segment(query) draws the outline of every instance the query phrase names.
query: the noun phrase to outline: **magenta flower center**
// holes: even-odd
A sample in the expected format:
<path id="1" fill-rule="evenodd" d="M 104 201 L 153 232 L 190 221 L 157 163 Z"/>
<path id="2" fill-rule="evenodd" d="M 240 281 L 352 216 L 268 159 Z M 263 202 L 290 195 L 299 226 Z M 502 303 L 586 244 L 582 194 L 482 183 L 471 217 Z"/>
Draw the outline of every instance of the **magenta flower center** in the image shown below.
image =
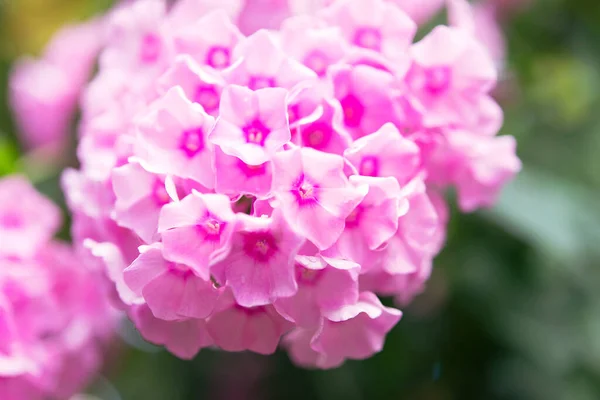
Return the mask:
<path id="1" fill-rule="evenodd" d="M 205 219 L 198 224 L 197 227 L 204 235 L 204 240 L 217 241 L 219 240 L 222 232 L 227 224 L 226 222 L 221 221 L 213 216 L 208 215 Z"/>
<path id="2" fill-rule="evenodd" d="M 356 30 L 354 37 L 353 43 L 360 47 L 377 51 L 381 51 L 381 43 L 382 39 L 381 32 L 377 29 L 373 27 L 363 27 Z"/>
<path id="3" fill-rule="evenodd" d="M 361 122 L 364 115 L 365 109 L 364 107 L 358 98 L 352 94 L 348 94 L 347 96 L 340 100 L 340 102 L 343 112 L 345 125 L 352 128 L 355 128 L 359 126 Z"/>
<path id="4" fill-rule="evenodd" d="M 430 93 L 434 95 L 438 95 L 444 92 L 449 88 L 451 83 L 452 73 L 450 67 L 446 66 L 441 66 L 439 67 L 435 67 L 429 68 L 424 71 L 425 79 L 425 89 Z"/>
<path id="5" fill-rule="evenodd" d="M 249 81 L 248 86 L 253 91 L 265 88 L 273 87 L 277 86 L 274 78 L 272 77 L 256 76 L 252 76 Z"/>
<path id="6" fill-rule="evenodd" d="M 171 199 L 165 187 L 164 181 L 157 179 L 154 184 L 152 194 L 154 199 L 156 203 L 159 207 L 169 203 Z"/>
<path id="7" fill-rule="evenodd" d="M 377 157 L 372 156 L 365 156 L 361 161 L 359 168 L 359 174 L 363 176 L 378 176 L 379 165 Z"/>
<path id="8" fill-rule="evenodd" d="M 268 262 L 278 250 L 277 242 L 271 233 L 267 232 L 252 232 L 244 235 L 244 250 L 248 256 L 259 262 L 264 263 Z"/>
<path id="9" fill-rule="evenodd" d="M 256 119 L 249 124 L 243 128 L 247 143 L 253 143 L 262 146 L 264 146 L 265 141 L 270 131 L 260 120 Z"/>
<path id="10" fill-rule="evenodd" d="M 320 77 L 324 76 L 326 72 L 327 68 L 329 64 L 329 61 L 327 57 L 322 51 L 318 50 L 314 50 L 305 56 L 304 65 L 311 69 Z"/>
<path id="11" fill-rule="evenodd" d="M 182 134 L 180 147 L 189 158 L 193 157 L 199 152 L 203 150 L 204 146 L 204 141 L 203 130 L 200 126 L 199 128 L 195 128 L 184 131 Z"/>
<path id="12" fill-rule="evenodd" d="M 300 188 L 299 186 L 298 191 L 299 195 L 303 200 L 315 198 L 314 197 L 314 188 L 312 185 L 304 183 Z"/>
<path id="13" fill-rule="evenodd" d="M 8 213 L 6 214 L 0 215 L 0 225 L 2 228 L 9 229 L 17 229 L 23 226 L 24 222 L 22 216 L 19 215 L 15 213 Z"/>
<path id="14" fill-rule="evenodd" d="M 311 124 L 302 131 L 302 135 L 303 143 L 308 146 L 314 148 L 318 150 L 325 148 L 328 144 L 330 140 L 332 135 L 332 131 L 331 126 L 323 122 L 319 121 Z"/>
<path id="15" fill-rule="evenodd" d="M 310 182 L 311 181 L 306 180 L 304 175 L 301 175 L 293 186 L 292 191 L 296 198 L 298 202 L 302 205 L 314 203 L 317 199 L 317 193 L 318 187 Z"/>
<path id="16" fill-rule="evenodd" d="M 160 37 L 154 33 L 150 33 L 143 37 L 140 49 L 140 58 L 142 62 L 147 63 L 153 63 L 157 61 L 160 55 L 162 48 L 162 43 Z"/>
<path id="17" fill-rule="evenodd" d="M 219 104 L 220 100 L 219 94 L 216 89 L 212 86 L 208 86 L 202 85 L 197 88 L 194 97 L 194 101 L 202 106 L 207 113 L 211 113 L 218 109 Z"/>
<path id="18" fill-rule="evenodd" d="M 213 46 L 207 53 L 206 59 L 206 63 L 212 67 L 216 69 L 222 69 L 228 67 L 230 64 L 230 52 L 228 48 L 221 46 Z"/>

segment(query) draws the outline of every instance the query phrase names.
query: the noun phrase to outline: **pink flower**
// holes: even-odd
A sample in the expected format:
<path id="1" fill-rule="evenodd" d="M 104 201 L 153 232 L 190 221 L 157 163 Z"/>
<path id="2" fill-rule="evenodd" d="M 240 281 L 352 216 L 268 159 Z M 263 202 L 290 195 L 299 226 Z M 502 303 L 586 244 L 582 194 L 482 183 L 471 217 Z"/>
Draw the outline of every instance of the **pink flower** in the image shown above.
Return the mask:
<path id="1" fill-rule="evenodd" d="M 216 345 L 227 351 L 240 351 L 249 350 L 261 354 L 271 354 L 275 352 L 281 336 L 289 330 L 291 324 L 278 314 L 272 305 L 247 308 L 237 305 L 230 292 L 225 292 L 221 297 L 215 311 L 212 316 L 208 318 L 206 326 Z"/>
<path id="2" fill-rule="evenodd" d="M 0 279 L 0 397 L 10 399 L 23 399 L 68 398 L 86 385 L 101 363 L 101 349 L 112 336 L 116 314 L 110 309 L 101 271 L 86 268 L 81 259 L 68 245 L 50 240 L 59 223 L 58 209 L 20 177 L 9 177 L 0 180 Z M 7 253 L 3 246 L 10 246 Z M 76 364 L 78 368 L 70 368 Z"/>
<path id="3" fill-rule="evenodd" d="M 395 120 L 395 111 L 391 89 L 394 79 L 391 74 L 368 66 L 359 65 L 354 67 L 344 66 L 337 67 L 331 71 L 335 98 L 339 101 L 341 106 L 345 125 L 355 139 L 374 132 L 387 122 Z"/>
<path id="4" fill-rule="evenodd" d="M 374 290 L 380 295 L 385 296 L 394 296 L 396 303 L 402 306 L 408 305 L 416 297 L 422 293 L 426 288 L 426 283 L 430 277 L 432 270 L 432 263 L 425 263 L 417 270 L 407 273 L 392 273 L 382 270 L 375 270 L 360 276 L 360 284 L 362 288 Z"/>
<path id="5" fill-rule="evenodd" d="M 244 0 L 180 0 L 173 4 L 169 14 L 169 23 L 175 28 L 186 27 L 196 23 L 199 19 L 213 14 L 222 12 L 227 16 L 233 20 L 237 19 L 242 7 L 244 4 Z"/>
<path id="6" fill-rule="evenodd" d="M 371 290 L 383 295 L 396 295 L 403 305 L 407 303 L 424 289 L 424 284 L 431 274 L 433 258 L 439 251 L 443 242 L 443 236 L 446 220 L 445 210 L 437 203 L 439 199 L 435 199 L 435 204 L 427 192 L 422 179 L 416 179 L 403 188 L 403 195 L 408 201 L 408 210 L 398 221 L 398 230 L 382 250 L 382 254 L 377 266 L 368 270 L 360 279 L 361 288 L 365 290 Z"/>
<path id="7" fill-rule="evenodd" d="M 295 149 L 278 153 L 274 159 L 274 169 L 273 190 L 284 217 L 292 229 L 304 236 L 322 250 L 331 246 L 341 235 L 345 227 L 345 220 L 362 200 L 367 192 L 367 186 L 356 187 L 350 184 L 344 173 L 344 160 L 339 156 L 325 153 L 309 148 Z"/>
<path id="8" fill-rule="evenodd" d="M 15 66 L 10 79 L 10 100 L 20 134 L 27 147 L 31 148 L 42 147 L 51 147 L 54 152 L 59 152 L 66 145 L 69 125 L 75 109 L 78 88 L 72 84 L 68 76 L 61 69 L 46 61 L 21 60 Z"/>
<path id="9" fill-rule="evenodd" d="M 80 141 L 77 151 L 78 158 L 82 160 L 81 168 L 89 177 L 95 180 L 106 180 L 110 175 L 113 168 L 122 161 L 123 156 L 129 156 L 129 149 L 125 149 L 126 145 L 126 140 L 122 133 L 127 129 L 127 125 L 123 120 L 123 116 L 112 112 L 107 112 L 90 119 L 82 128 L 83 136 Z"/>
<path id="10" fill-rule="evenodd" d="M 476 35 L 479 40 L 488 50 L 498 69 L 503 70 L 506 56 L 506 43 L 502 29 L 498 21 L 498 13 L 495 7 L 489 2 L 483 2 L 473 5 L 473 15 Z"/>
<path id="11" fill-rule="evenodd" d="M 362 292 L 356 304 L 348 305 L 328 314 L 323 326 L 313 340 L 312 346 L 316 351 L 325 353 L 332 357 L 362 359 L 369 357 L 374 353 L 382 350 L 385 336 L 390 329 L 399 321 L 402 314 L 399 310 L 383 306 L 379 300 L 372 292 Z"/>
<path id="12" fill-rule="evenodd" d="M 77 103 L 78 97 L 89 76 L 103 39 L 103 21 L 93 20 L 79 25 L 67 26 L 56 33 L 46 48 L 43 57 L 37 60 L 26 58 L 19 61 L 11 72 L 9 98 L 19 132 L 25 145 L 30 149 L 43 149 L 60 155 L 68 143 L 70 132 L 69 128 Z"/>
<path id="13" fill-rule="evenodd" d="M 167 190 L 164 176 L 151 173 L 137 163 L 131 163 L 113 170 L 112 179 L 112 185 L 116 197 L 114 219 L 120 226 L 131 229 L 146 243 L 152 243 L 157 231 L 159 214 L 162 207 L 173 200 Z"/>
<path id="14" fill-rule="evenodd" d="M 213 345 L 213 341 L 206 329 L 206 322 L 202 319 L 182 319 L 174 321 L 167 321 L 155 317 L 147 305 L 134 307 L 129 313 L 130 317 L 134 322 L 142 335 L 148 341 L 158 345 L 163 345 L 171 352 L 177 356 L 184 359 L 193 359 L 200 349 Z"/>
<path id="15" fill-rule="evenodd" d="M 318 81 L 306 81 L 296 86 L 288 93 L 287 100 L 287 110 L 290 127 L 294 132 L 300 125 L 308 124 L 323 116 L 323 109 L 322 105 L 326 99 L 325 98 L 327 91 Z"/>
<path id="16" fill-rule="evenodd" d="M 224 153 L 238 158 L 248 165 L 259 165 L 269 161 L 273 153 L 278 150 L 291 139 L 291 135 L 288 124 L 285 99 L 288 92 L 280 88 L 270 88 L 253 91 L 242 86 L 230 85 L 223 92 L 220 108 L 220 114 L 215 127 L 209 137 L 211 142 L 219 146 Z"/>
<path id="17" fill-rule="evenodd" d="M 291 297 L 278 299 L 274 304 L 277 311 L 287 319 L 295 322 L 298 326 L 309 327 L 317 327 L 324 312 L 332 311 L 349 304 L 354 304 L 358 299 L 358 275 L 360 266 L 352 262 L 319 256 L 296 256 L 295 271 L 296 280 L 299 288 L 297 294 Z"/>
<path id="18" fill-rule="evenodd" d="M 88 79 L 99 52 L 105 41 L 105 22 L 104 18 L 97 18 L 78 24 L 63 26 L 53 37 L 44 50 L 44 59 L 59 67 L 65 72 L 69 73 L 69 79 L 74 82 L 79 83 L 80 90 Z"/>
<path id="19" fill-rule="evenodd" d="M 293 296 L 298 289 L 294 274 L 294 259 L 304 240 L 290 229 L 280 216 L 276 214 L 270 218 L 260 218 L 252 217 L 241 214 L 231 239 L 231 248 L 228 252 L 221 254 L 218 260 L 211 268 L 211 273 L 221 285 L 230 287 L 236 301 L 240 306 L 247 307 L 263 306 L 272 303 L 275 299 Z"/>
<path id="20" fill-rule="evenodd" d="M 100 61 L 101 66 L 105 68 L 120 68 L 131 71 L 144 71 L 141 75 L 154 75 L 157 71 L 166 61 L 170 51 L 163 31 L 162 22 L 166 12 L 166 3 L 160 0 L 141 0 L 122 5 L 113 12 L 108 19 L 108 45 L 101 54 Z"/>
<path id="21" fill-rule="evenodd" d="M 318 353 L 311 348 L 311 342 L 317 329 L 315 328 L 296 328 L 287 334 L 283 340 L 283 345 L 288 352 L 290 359 L 297 365 L 306 368 L 313 368 L 317 366 L 324 369 L 337 367 L 336 362 L 328 363 L 327 355 Z"/>
<path id="22" fill-rule="evenodd" d="M 465 0 L 448 0 L 448 18 L 451 26 L 459 28 L 471 35 L 475 36 L 488 51 L 500 72 L 504 66 L 505 45 L 503 34 L 497 19 L 498 15 L 497 8 L 493 1 L 480 2 L 476 4 L 472 5 Z"/>
<path id="23" fill-rule="evenodd" d="M 403 185 L 413 178 L 416 174 L 420 165 L 420 156 L 418 146 L 413 142 L 404 138 L 393 124 L 387 123 L 374 133 L 363 137 L 357 140 L 344 152 L 344 156 L 356 169 L 360 175 L 378 177 L 395 177 L 399 183 Z"/>
<path id="24" fill-rule="evenodd" d="M 206 113 L 213 115 L 218 114 L 221 93 L 225 84 L 223 79 L 216 73 L 203 68 L 193 60 L 190 56 L 184 55 L 179 55 L 175 60 L 173 64 L 159 79 L 159 86 L 161 91 L 166 92 L 176 86 L 180 86 L 188 99 L 201 105 Z"/>
<path id="25" fill-rule="evenodd" d="M 408 210 L 399 220 L 399 227 L 396 236 L 397 246 L 389 244 L 387 248 L 387 262 L 383 264 L 385 270 L 403 272 L 418 269 L 423 262 L 429 263 L 439 250 L 438 241 L 434 240 L 443 227 L 438 210 L 431 200 L 426 190 L 426 186 L 421 179 L 417 178 L 404 187 L 403 194 L 408 201 Z"/>
<path id="26" fill-rule="evenodd" d="M 471 123 L 474 114 L 473 107 L 478 97 L 484 95 L 492 89 L 496 81 L 497 75 L 496 69 L 486 49 L 474 38 L 461 29 L 438 26 L 419 42 L 413 45 L 411 51 L 414 62 L 407 77 L 407 84 L 414 90 L 425 107 L 429 109 L 425 123 L 430 126 L 451 123 Z"/>
<path id="27" fill-rule="evenodd" d="M 365 359 L 382 350 L 385 336 L 400 319 L 402 314 L 399 310 L 383 306 L 379 300 L 372 292 L 361 292 L 358 302 L 348 305 L 328 314 L 328 318 L 324 318 L 313 337 L 309 340 L 310 331 L 302 331 L 295 335 L 290 337 L 290 341 L 298 340 L 298 344 L 287 342 L 293 348 L 292 355 L 304 365 L 310 364 L 322 368 L 332 368 L 341 365 L 345 359 Z"/>
<path id="28" fill-rule="evenodd" d="M 303 121 L 299 121 L 297 126 L 293 131 L 294 136 L 293 141 L 304 147 L 310 147 L 320 151 L 337 154 L 343 154 L 353 140 L 343 126 L 343 119 L 341 107 L 338 102 L 334 100 L 324 99 L 319 105 L 322 109 L 321 115 L 317 118 L 313 120 Z"/>
<path id="29" fill-rule="evenodd" d="M 271 193 L 272 175 L 272 165 L 269 161 L 258 165 L 249 165 L 245 163 L 237 157 L 228 155 L 218 148 L 215 149 L 215 159 L 216 181 L 215 192 L 235 196 L 241 194 L 254 196 L 262 198 L 268 197 Z"/>
<path id="30" fill-rule="evenodd" d="M 212 167 L 212 145 L 208 140 L 208 135 L 215 123 L 214 118 L 205 113 L 201 106 L 193 103 L 187 99 L 181 87 L 173 87 L 162 97 L 150 105 L 148 114 L 140 118 L 138 128 L 141 136 L 136 154 L 143 162 L 145 168 L 153 173 L 173 175 L 183 178 L 190 178 L 207 188 L 214 188 L 214 173 Z"/>
<path id="31" fill-rule="evenodd" d="M 417 29 L 416 24 L 398 7 L 380 0 L 338 0 L 329 8 L 324 10 L 322 14 L 327 21 L 340 27 L 347 41 L 355 46 L 381 53 L 392 60 L 398 60 L 406 57 L 406 50 L 412 42 Z"/>
<path id="32" fill-rule="evenodd" d="M 200 18 L 192 24 L 188 25 L 176 32 L 174 38 L 176 51 L 181 54 L 187 54 L 200 64 L 216 70 L 221 70 L 230 66 L 232 62 L 232 56 L 233 50 L 239 41 L 243 39 L 243 36 L 235 25 L 230 20 L 225 10 L 221 9 L 212 12 Z"/>
<path id="33" fill-rule="evenodd" d="M 187 265 L 191 267 L 197 275 L 206 280 L 210 278 L 209 271 L 210 264 L 218 252 L 225 251 L 231 244 L 231 236 L 235 223 L 235 216 L 231 208 L 229 198 L 225 196 L 216 194 L 202 194 L 194 191 L 180 201 L 166 205 L 161 211 L 158 230 L 161 235 L 164 246 L 163 252 L 167 260 Z"/>
<path id="34" fill-rule="evenodd" d="M 501 188 L 521 170 L 521 163 L 515 154 L 516 148 L 516 143 L 513 137 L 506 136 L 496 137 L 490 137 L 475 135 L 465 131 L 458 130 L 447 133 L 449 145 L 454 155 L 453 169 L 453 180 L 457 184 L 459 204 L 463 211 L 469 212 L 481 207 L 489 207 L 494 204 Z"/>
<path id="35" fill-rule="evenodd" d="M 398 230 L 398 219 L 408 212 L 408 201 L 404 198 L 397 180 L 392 177 L 381 178 L 357 176 L 350 176 L 350 182 L 356 186 L 366 185 L 369 189 L 367 194 L 363 200 L 346 219 L 344 231 L 332 249 L 324 253 L 333 256 L 343 256 L 361 265 L 361 271 L 365 272 L 378 263 L 382 253 L 376 251 L 395 235 Z"/>
<path id="36" fill-rule="evenodd" d="M 134 292 L 124 280 L 124 271 L 128 265 L 123 256 L 118 246 L 110 242 L 98 243 L 88 238 L 84 240 L 83 245 L 90 251 L 91 255 L 98 258 L 103 265 L 103 270 L 106 271 L 108 277 L 114 284 L 120 300 L 127 306 L 139 304 L 143 304 L 144 300 L 139 294 Z"/>
<path id="37" fill-rule="evenodd" d="M 24 179 L 18 176 L 13 176 L 0 179 L 0 256 L 31 257 L 38 251 L 41 246 L 51 239 L 59 227 L 61 218 L 59 209 L 45 197 L 41 195 Z"/>
<path id="38" fill-rule="evenodd" d="M 124 270 L 124 280 L 132 291 L 144 299 L 155 317 L 163 320 L 170 321 L 188 318 L 206 318 L 211 314 L 218 298 L 220 291 L 214 287 L 210 280 L 206 280 L 196 275 L 192 269 L 185 265 L 169 262 L 164 258 L 161 244 L 156 244 L 140 250 L 141 254 L 131 265 Z"/>
<path id="39" fill-rule="evenodd" d="M 285 54 L 275 41 L 272 34 L 264 30 L 260 30 L 239 43 L 235 49 L 233 55 L 235 62 L 227 69 L 223 71 L 223 75 L 228 83 L 245 86 L 252 90 L 256 90 L 269 87 L 282 87 L 288 89 L 303 81 L 317 79 L 316 74 L 311 70 Z"/>
<path id="40" fill-rule="evenodd" d="M 281 35 L 282 47 L 285 52 L 315 72 L 319 77 L 323 79 L 329 67 L 340 60 L 346 55 L 348 48 L 339 28 L 335 27 L 329 27 L 323 20 L 308 16 L 299 16 L 285 20 L 281 28 Z M 300 31 L 304 34 L 298 35 Z"/>
<path id="41" fill-rule="evenodd" d="M 33 360 L 26 354 L 19 337 L 17 329 L 13 307 L 10 302 L 3 293 L 0 293 L 0 377 L 13 377 L 30 373 L 35 373 L 37 368 Z M 14 266 L 5 262 L 2 267 Z"/>

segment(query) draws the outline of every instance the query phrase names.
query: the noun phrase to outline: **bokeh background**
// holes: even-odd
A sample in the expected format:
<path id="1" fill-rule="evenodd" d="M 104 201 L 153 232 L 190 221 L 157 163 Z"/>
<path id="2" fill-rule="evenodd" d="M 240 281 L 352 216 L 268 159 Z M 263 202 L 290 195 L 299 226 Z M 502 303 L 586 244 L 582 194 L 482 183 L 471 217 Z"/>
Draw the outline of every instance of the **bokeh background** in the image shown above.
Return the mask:
<path id="1" fill-rule="evenodd" d="M 507 70 L 497 91 L 506 119 L 503 133 L 516 136 L 524 168 L 518 179 L 506 188 L 496 208 L 465 216 L 453 209 L 446 248 L 436 260 L 436 269 L 425 293 L 406 309 L 402 322 L 389 334 L 384 351 L 368 361 L 349 362 L 333 371 L 307 371 L 294 367 L 283 352 L 270 357 L 242 353 L 232 354 L 204 350 L 191 362 L 182 361 L 146 343 L 125 323 L 102 375 L 87 391 L 105 400 L 291 399 L 522 400 L 599 400 L 600 392 L 600 0 L 538 0 L 503 22 L 508 44 Z M 64 23 L 82 20 L 110 7 L 111 0 L 0 0 L 0 175 L 16 172 L 27 174 L 40 190 L 62 204 L 58 181 L 61 165 L 74 163 L 73 153 L 65 154 L 53 168 L 41 163 L 39 155 L 22 153 L 6 101 L 8 73 L 15 59 L 25 54 L 38 54 L 53 32 Z M 68 237 L 67 224 L 61 235 Z"/>

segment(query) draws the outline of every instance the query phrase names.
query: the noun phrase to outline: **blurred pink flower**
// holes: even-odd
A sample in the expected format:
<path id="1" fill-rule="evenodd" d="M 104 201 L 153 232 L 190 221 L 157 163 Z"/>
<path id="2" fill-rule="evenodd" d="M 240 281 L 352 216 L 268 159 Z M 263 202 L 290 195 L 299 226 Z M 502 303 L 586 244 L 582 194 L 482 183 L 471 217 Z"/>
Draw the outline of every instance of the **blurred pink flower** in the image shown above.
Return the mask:
<path id="1" fill-rule="evenodd" d="M 43 150 L 54 156 L 60 156 L 68 144 L 70 133 L 70 125 L 73 119 L 80 94 L 89 77 L 96 58 L 103 44 L 104 36 L 104 23 L 101 18 L 77 25 L 67 26 L 56 33 L 47 46 L 41 58 L 37 59 L 26 57 L 16 62 L 10 77 L 9 99 L 20 138 L 26 147 L 31 150 Z"/>
<path id="2" fill-rule="evenodd" d="M 28 399 L 67 398 L 84 387 L 100 367 L 104 347 L 113 335 L 116 314 L 109 304 L 103 271 L 85 268 L 77 254 L 68 246 L 52 239 L 60 221 L 58 209 L 47 199 L 36 192 L 30 184 L 20 177 L 8 177 L 0 180 L 0 329 L 0 399 Z"/>

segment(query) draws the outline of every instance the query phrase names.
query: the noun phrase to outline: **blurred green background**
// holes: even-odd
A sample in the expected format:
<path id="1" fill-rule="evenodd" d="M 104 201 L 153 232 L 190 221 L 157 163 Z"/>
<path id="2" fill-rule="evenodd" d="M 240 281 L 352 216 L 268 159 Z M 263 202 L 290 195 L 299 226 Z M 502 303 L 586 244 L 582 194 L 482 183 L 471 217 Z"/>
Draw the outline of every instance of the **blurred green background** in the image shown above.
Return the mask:
<path id="1" fill-rule="evenodd" d="M 503 132 L 517 137 L 524 168 L 518 179 L 507 188 L 495 209 L 464 216 L 453 209 L 446 248 L 436 261 L 436 269 L 426 292 L 405 310 L 403 321 L 389 334 L 384 351 L 370 360 L 348 363 L 333 371 L 305 371 L 292 366 L 283 352 L 271 357 L 204 351 L 191 363 L 179 360 L 165 352 L 143 343 L 131 327 L 123 326 L 124 343 L 118 355 L 111 357 L 100 379 L 88 390 L 104 400 L 277 399 L 535 400 L 600 400 L 600 183 L 600 0 L 538 0 L 528 9 L 507 21 L 504 26 L 509 41 L 508 70 L 498 92 L 507 116 Z M 53 31 L 65 22 L 83 19 L 111 5 L 109 0 L 0 0 L 0 175 L 18 171 L 28 174 L 42 191 L 61 203 L 57 180 L 59 170 L 37 170 L 21 154 L 6 102 L 7 75 L 12 61 L 21 54 L 38 53 Z"/>

